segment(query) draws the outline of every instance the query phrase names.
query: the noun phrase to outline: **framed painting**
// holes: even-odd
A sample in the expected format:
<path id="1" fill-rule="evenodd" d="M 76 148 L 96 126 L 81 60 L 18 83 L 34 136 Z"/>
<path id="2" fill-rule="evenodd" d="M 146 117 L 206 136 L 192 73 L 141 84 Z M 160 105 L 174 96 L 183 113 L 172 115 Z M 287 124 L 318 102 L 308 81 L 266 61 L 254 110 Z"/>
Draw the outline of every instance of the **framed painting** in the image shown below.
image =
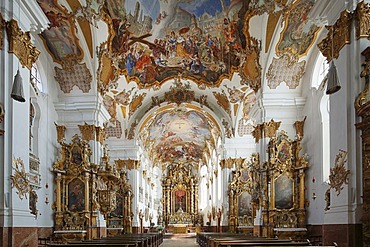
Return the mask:
<path id="1" fill-rule="evenodd" d="M 75 177 L 68 185 L 68 210 L 72 212 L 80 212 L 85 210 L 85 194 L 84 196 L 85 188 L 85 184 L 80 179 L 76 178 Z"/>
<path id="2" fill-rule="evenodd" d="M 293 179 L 286 174 L 282 174 L 276 178 L 274 183 L 274 187 L 275 195 L 274 193 L 275 199 L 275 208 L 278 209 L 291 209 L 293 206 L 293 200 L 294 186 Z"/>
<path id="3" fill-rule="evenodd" d="M 175 207 L 175 212 L 181 211 L 186 212 L 186 190 L 180 189 L 178 189 L 174 191 Z"/>
<path id="4" fill-rule="evenodd" d="M 247 215 L 248 216 L 252 215 L 252 209 L 251 202 L 252 198 L 250 194 L 249 193 L 245 191 L 240 194 L 238 198 L 238 217 L 242 217 Z"/>

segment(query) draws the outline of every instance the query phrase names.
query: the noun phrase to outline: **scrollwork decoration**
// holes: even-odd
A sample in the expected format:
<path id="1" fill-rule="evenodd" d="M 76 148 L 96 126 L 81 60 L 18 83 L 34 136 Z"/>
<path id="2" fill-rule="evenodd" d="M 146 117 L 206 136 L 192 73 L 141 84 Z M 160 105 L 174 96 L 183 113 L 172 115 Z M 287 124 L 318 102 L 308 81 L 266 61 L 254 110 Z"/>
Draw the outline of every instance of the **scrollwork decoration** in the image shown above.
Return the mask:
<path id="1" fill-rule="evenodd" d="M 20 158 L 15 159 L 14 157 L 13 162 L 13 168 L 15 171 L 14 175 L 11 175 L 10 179 L 11 181 L 12 187 L 17 189 L 17 194 L 20 196 L 18 197 L 22 200 L 25 196 L 27 199 L 27 193 L 31 192 L 32 191 L 32 187 L 28 178 L 28 174 L 25 171 L 24 163 L 22 159 Z"/>
<path id="2" fill-rule="evenodd" d="M 329 181 L 330 188 L 334 188 L 337 192 L 337 196 L 339 196 L 341 191 L 343 188 L 343 184 L 348 184 L 349 177 L 350 171 L 345 169 L 345 167 L 347 152 L 343 150 L 339 150 L 339 152 L 336 156 L 335 162 L 335 166 L 334 167 L 330 169 Z"/>

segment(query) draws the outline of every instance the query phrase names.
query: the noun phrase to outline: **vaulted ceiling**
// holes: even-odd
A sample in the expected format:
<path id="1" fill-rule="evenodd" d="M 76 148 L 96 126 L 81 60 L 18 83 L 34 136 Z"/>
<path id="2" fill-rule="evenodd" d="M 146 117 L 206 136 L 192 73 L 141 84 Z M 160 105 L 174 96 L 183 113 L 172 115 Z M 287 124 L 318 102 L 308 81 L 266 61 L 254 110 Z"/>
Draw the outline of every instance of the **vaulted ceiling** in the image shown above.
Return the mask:
<path id="1" fill-rule="evenodd" d="M 273 89 L 283 82 L 292 90 L 298 87 L 305 67 L 305 58 L 320 29 L 307 19 L 315 0 L 278 1 L 266 0 L 121 0 L 89 0 L 85 1 L 71 0 L 37 0 L 50 22 L 50 27 L 41 34 L 46 49 L 55 63 L 55 72 L 61 95 L 67 95 L 76 90 L 82 95 L 96 90 L 102 97 L 111 117 L 107 130 L 108 137 L 123 139 L 139 138 L 153 162 L 173 163 L 196 162 L 204 158 L 202 152 L 216 147 L 219 136 L 231 137 L 250 133 L 254 123 L 249 120 L 249 112 L 255 102 L 255 94 L 263 85 L 263 80 L 267 81 L 268 87 Z M 266 61 L 268 56 L 273 57 L 271 64 L 262 68 L 259 61 Z M 243 124 L 244 130 L 237 132 L 236 127 Z"/>

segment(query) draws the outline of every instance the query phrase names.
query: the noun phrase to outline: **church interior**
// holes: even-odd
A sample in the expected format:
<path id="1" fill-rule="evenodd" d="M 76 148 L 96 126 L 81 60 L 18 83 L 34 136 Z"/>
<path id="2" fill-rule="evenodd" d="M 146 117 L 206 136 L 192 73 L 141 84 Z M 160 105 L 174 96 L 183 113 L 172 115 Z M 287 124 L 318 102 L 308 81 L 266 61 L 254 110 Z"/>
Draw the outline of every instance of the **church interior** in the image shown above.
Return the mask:
<path id="1" fill-rule="evenodd" d="M 370 246 L 370 0 L 136 0 L 6 0 L 0 3 L 0 246 L 40 246 L 43 242 L 63 244 L 72 241 L 82 241 L 86 247 L 91 240 L 130 236 L 130 241 L 141 234 L 151 234 L 157 238 L 167 234 L 198 234 L 198 245 L 211 234 L 297 241 L 309 240 L 312 245 L 351 247 Z"/>

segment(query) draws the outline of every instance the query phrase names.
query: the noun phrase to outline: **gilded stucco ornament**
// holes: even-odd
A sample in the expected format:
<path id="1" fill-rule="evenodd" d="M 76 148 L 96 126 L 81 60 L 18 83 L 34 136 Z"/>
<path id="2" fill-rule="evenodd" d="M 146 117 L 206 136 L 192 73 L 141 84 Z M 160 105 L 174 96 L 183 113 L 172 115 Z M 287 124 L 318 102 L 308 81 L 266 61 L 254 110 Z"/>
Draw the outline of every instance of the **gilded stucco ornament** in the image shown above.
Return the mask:
<path id="1" fill-rule="evenodd" d="M 267 123 L 266 121 L 264 124 L 264 137 L 268 137 L 270 138 L 275 136 L 277 131 L 279 128 L 281 124 L 281 120 L 280 122 L 275 122 L 272 118 L 271 121 Z"/>
<path id="2" fill-rule="evenodd" d="M 6 23 L 2 16 L 1 12 L 0 15 L 0 49 L 1 51 L 4 47 L 4 28 L 6 27 Z"/>
<path id="3" fill-rule="evenodd" d="M 86 123 L 83 125 L 78 125 L 80 131 L 82 136 L 82 138 L 84 141 L 88 141 L 95 140 L 95 127 L 94 125 L 90 125 Z"/>
<path id="4" fill-rule="evenodd" d="M 9 52 L 17 56 L 21 64 L 31 70 L 32 66 L 38 58 L 40 51 L 32 44 L 31 39 L 30 32 L 23 32 L 20 28 L 17 21 L 12 19 L 6 23 L 6 28 L 7 34 L 9 41 Z"/>
<path id="5" fill-rule="evenodd" d="M 0 102 L 0 123 L 2 123 L 4 119 L 5 113 L 4 107 Z"/>
<path id="6" fill-rule="evenodd" d="M 231 105 L 226 94 L 223 88 L 221 92 L 213 92 L 214 97 L 217 99 L 217 104 L 224 109 L 226 113 L 230 116 L 231 116 Z"/>
<path id="7" fill-rule="evenodd" d="M 306 118 L 305 116 L 304 119 L 301 121 L 296 121 L 293 125 L 296 131 L 296 133 L 300 140 L 301 139 L 302 139 L 304 135 L 304 126 Z"/>
<path id="8" fill-rule="evenodd" d="M 135 160 L 129 159 L 125 160 L 117 159 L 119 160 L 115 160 L 116 167 L 120 170 L 132 170 L 140 168 L 140 162 L 139 160 Z"/>
<path id="9" fill-rule="evenodd" d="M 354 18 L 356 22 L 355 28 L 356 32 L 356 37 L 357 39 L 362 38 L 366 38 L 370 39 L 370 21 L 369 17 L 370 11 L 370 4 L 363 1 L 362 1 L 360 2 L 359 2 L 354 12 Z"/>
<path id="10" fill-rule="evenodd" d="M 348 184 L 349 177 L 350 171 L 345 168 L 345 163 L 347 162 L 346 158 L 347 154 L 347 152 L 343 150 L 339 150 L 339 152 L 336 156 L 335 163 L 334 167 L 330 169 L 329 182 L 329 186 L 334 189 L 337 193 L 338 196 L 343 188 L 343 184 Z"/>
<path id="11" fill-rule="evenodd" d="M 329 210 L 330 208 L 330 191 L 331 189 L 335 189 L 337 193 L 337 196 L 339 196 L 341 191 L 343 188 L 343 184 L 348 184 L 349 177 L 350 171 L 345 169 L 345 167 L 347 152 L 343 150 L 339 150 L 339 152 L 336 156 L 334 168 L 330 168 L 329 183 L 328 182 L 329 187 L 326 192 L 325 194 L 325 198 L 326 204 L 325 210 Z"/>
<path id="12" fill-rule="evenodd" d="M 166 101 L 175 103 L 178 105 L 182 104 L 181 103 L 194 101 L 195 97 L 195 94 L 193 90 L 191 90 L 191 87 L 189 82 L 182 82 L 181 77 L 181 76 L 174 78 L 173 86 L 171 84 L 170 91 L 165 93 L 165 99 Z"/>
<path id="13" fill-rule="evenodd" d="M 356 111 L 359 116 L 365 117 L 370 115 L 370 102 L 370 80 L 369 82 L 370 76 L 370 47 L 367 47 L 362 53 L 363 56 L 365 56 L 365 62 L 361 65 L 363 65 L 363 69 L 361 72 L 360 76 L 361 78 L 365 78 L 365 84 L 364 88 L 360 94 L 357 97 L 355 101 L 355 107 Z"/>
<path id="14" fill-rule="evenodd" d="M 55 123 L 54 123 L 56 127 L 57 133 L 57 142 L 59 143 L 63 142 L 64 139 L 65 141 L 65 137 L 66 127 L 63 125 L 58 125 Z"/>
<path id="15" fill-rule="evenodd" d="M 96 140 L 101 144 L 103 144 L 106 139 L 106 137 L 105 128 L 99 126 L 95 126 L 96 136 Z"/>
<path id="16" fill-rule="evenodd" d="M 255 142 L 258 143 L 261 138 L 262 140 L 263 135 L 263 131 L 264 125 L 263 123 L 261 124 L 257 124 L 252 132 L 253 137 L 255 138 Z"/>
<path id="17" fill-rule="evenodd" d="M 138 94 L 136 91 L 132 98 L 131 102 L 129 106 L 129 115 L 132 116 L 137 109 L 142 105 L 143 101 L 145 98 L 147 94 L 147 93 Z"/>
<path id="18" fill-rule="evenodd" d="M 25 197 L 27 198 L 27 193 L 31 192 L 32 191 L 32 187 L 28 178 L 28 174 L 25 171 L 24 163 L 22 159 L 20 158 L 15 159 L 14 157 L 13 162 L 14 175 L 13 176 L 12 174 L 10 178 L 13 189 L 15 187 L 17 191 L 18 192 L 16 192 L 21 200 Z"/>
<path id="19" fill-rule="evenodd" d="M 326 58 L 329 63 L 333 58 L 338 58 L 340 51 L 345 45 L 350 43 L 351 41 L 350 37 L 351 33 L 351 27 L 353 18 L 353 14 L 347 10 L 344 10 L 341 14 L 339 18 L 334 25 L 330 26 L 325 26 L 328 31 L 327 37 L 322 40 L 318 45 L 318 47 L 321 52 Z"/>

